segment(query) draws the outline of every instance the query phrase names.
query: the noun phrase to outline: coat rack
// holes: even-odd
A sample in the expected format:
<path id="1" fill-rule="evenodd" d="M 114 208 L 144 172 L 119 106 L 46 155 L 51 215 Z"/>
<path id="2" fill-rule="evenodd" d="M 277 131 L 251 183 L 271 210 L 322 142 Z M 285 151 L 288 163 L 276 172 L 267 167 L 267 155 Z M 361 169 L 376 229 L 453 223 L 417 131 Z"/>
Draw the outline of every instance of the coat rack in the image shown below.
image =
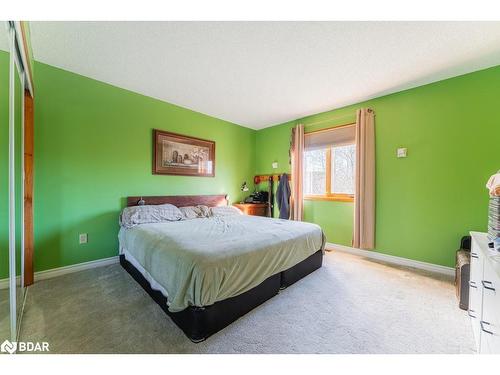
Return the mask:
<path id="1" fill-rule="evenodd" d="M 259 184 L 263 182 L 269 182 L 271 178 L 273 182 L 279 181 L 282 174 L 269 174 L 265 175 L 258 175 L 254 176 L 254 184 L 258 185 Z M 291 181 L 291 174 L 287 174 L 288 180 Z"/>
<path id="2" fill-rule="evenodd" d="M 267 217 L 274 217 L 274 182 L 278 182 L 283 174 L 268 174 L 266 175 L 258 175 L 254 176 L 254 184 L 257 185 L 264 182 L 268 182 L 268 208 Z M 288 181 L 291 181 L 291 175 L 287 173 Z"/>

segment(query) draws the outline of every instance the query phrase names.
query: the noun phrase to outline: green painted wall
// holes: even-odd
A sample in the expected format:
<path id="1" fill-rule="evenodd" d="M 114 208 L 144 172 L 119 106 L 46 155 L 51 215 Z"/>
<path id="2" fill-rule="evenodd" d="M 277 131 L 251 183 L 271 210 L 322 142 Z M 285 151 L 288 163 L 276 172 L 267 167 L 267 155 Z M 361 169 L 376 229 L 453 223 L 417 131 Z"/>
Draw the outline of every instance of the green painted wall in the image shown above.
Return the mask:
<path id="1" fill-rule="evenodd" d="M 495 113 L 500 97 L 500 66 L 375 99 L 347 107 L 308 117 L 262 130 L 257 133 L 256 148 L 256 169 L 258 173 L 272 172 L 271 163 L 278 160 L 280 172 L 289 171 L 288 154 L 290 128 L 297 123 L 304 123 L 307 130 L 342 124 L 354 120 L 355 109 L 362 107 L 372 107 L 376 114 L 376 251 L 407 258 L 448 266 L 454 266 L 454 254 L 461 237 L 471 230 L 486 231 L 488 194 L 484 186 L 489 176 L 500 168 L 500 121 Z M 336 202 L 305 202 L 305 218 L 322 226 L 328 237 L 328 241 L 349 245 L 352 234 L 352 204 Z M 397 147 L 408 147 L 408 158 L 396 159 Z M 307 125 L 329 119 L 333 119 L 314 126 Z"/>
<path id="2" fill-rule="evenodd" d="M 353 203 L 349 202 L 319 201 L 307 200 L 304 203 L 304 220 L 310 222 L 317 223 L 322 226 L 322 228 L 329 242 L 350 246 L 352 241 L 353 223 L 354 220 L 353 215 Z"/>
<path id="3" fill-rule="evenodd" d="M 252 181 L 255 169 L 255 131 L 138 94 L 36 62 L 35 138 L 35 267 L 38 271 L 118 255 L 118 215 L 125 203 L 125 197 L 131 195 L 219 194 L 228 193 L 232 202 L 241 199 L 240 185 L 244 181 Z M 216 178 L 199 177 L 161 176 L 152 174 L 152 128 L 166 130 L 216 141 Z M 88 233 L 88 244 L 78 245 L 78 233 Z"/>

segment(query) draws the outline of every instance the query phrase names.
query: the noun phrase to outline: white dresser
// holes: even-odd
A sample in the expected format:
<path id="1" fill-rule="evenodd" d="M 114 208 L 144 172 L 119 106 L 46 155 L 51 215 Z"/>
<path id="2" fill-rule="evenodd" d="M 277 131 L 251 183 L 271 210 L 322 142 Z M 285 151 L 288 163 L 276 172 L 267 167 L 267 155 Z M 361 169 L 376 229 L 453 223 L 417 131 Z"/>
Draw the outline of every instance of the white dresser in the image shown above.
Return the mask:
<path id="1" fill-rule="evenodd" d="M 491 353 L 500 354 L 500 253 L 492 251 L 488 247 L 487 233 L 471 232 L 472 241 L 471 248 L 470 283 L 469 292 L 469 314 L 473 329 L 477 352 L 480 353 Z"/>

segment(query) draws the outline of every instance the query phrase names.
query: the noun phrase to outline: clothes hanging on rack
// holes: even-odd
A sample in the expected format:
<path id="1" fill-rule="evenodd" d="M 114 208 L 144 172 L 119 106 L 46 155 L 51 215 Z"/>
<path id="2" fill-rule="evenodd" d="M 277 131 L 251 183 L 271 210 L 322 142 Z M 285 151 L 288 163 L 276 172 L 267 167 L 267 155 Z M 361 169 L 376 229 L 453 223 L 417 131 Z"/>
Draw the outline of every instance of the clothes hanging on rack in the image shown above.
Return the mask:
<path id="1" fill-rule="evenodd" d="M 273 217 L 274 215 L 273 205 L 274 199 L 273 191 L 274 191 L 273 177 L 271 176 L 270 175 L 268 182 L 268 200 L 267 205 L 268 203 L 267 212 L 267 216 L 269 217 Z"/>
<path id="2" fill-rule="evenodd" d="M 287 174 L 284 174 L 279 177 L 279 182 L 278 187 L 276 193 L 276 200 L 278 205 L 279 211 L 279 218 L 284 219 L 289 219 L 290 213 L 290 198 L 291 192 Z"/>

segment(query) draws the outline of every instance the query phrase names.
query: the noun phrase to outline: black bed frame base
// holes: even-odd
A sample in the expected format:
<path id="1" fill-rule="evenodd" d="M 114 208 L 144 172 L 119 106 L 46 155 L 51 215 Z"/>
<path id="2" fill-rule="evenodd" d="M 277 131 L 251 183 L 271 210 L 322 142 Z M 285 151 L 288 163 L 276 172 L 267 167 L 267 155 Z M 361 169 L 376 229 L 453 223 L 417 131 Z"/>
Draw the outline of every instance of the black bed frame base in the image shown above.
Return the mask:
<path id="1" fill-rule="evenodd" d="M 120 255 L 120 264 L 143 288 L 185 334 L 192 342 L 200 342 L 224 328 L 259 305 L 278 294 L 280 289 L 284 289 L 322 266 L 323 251 L 320 250 L 289 269 L 269 277 L 257 286 L 237 296 L 226 299 L 205 307 L 197 307 L 191 306 L 182 311 L 173 313 L 168 310 L 167 299 L 160 291 L 153 290 L 148 282 L 144 277 L 131 263 L 126 260 L 124 255 Z"/>

